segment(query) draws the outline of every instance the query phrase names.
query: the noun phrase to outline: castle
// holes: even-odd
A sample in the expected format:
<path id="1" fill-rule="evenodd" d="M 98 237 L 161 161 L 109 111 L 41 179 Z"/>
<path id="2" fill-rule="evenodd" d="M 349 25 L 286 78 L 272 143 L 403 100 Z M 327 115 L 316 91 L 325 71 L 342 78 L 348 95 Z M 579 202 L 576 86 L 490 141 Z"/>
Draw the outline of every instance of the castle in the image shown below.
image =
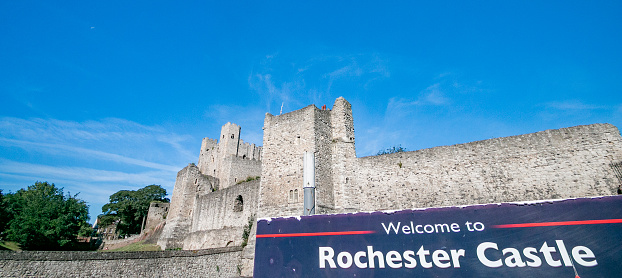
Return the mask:
<path id="1" fill-rule="evenodd" d="M 244 231 L 255 218 L 303 215 L 304 152 L 315 154 L 315 207 L 318 214 L 357 212 L 504 202 L 614 195 L 620 191 L 622 176 L 616 176 L 622 160 L 622 138 L 617 128 L 608 124 L 587 125 L 441 147 L 360 158 L 356 156 L 354 127 L 351 105 L 343 98 L 337 98 L 331 110 L 319 109 L 314 105 L 281 115 L 265 114 L 263 148 L 240 140 L 241 128 L 229 122 L 222 127 L 219 140 L 203 138 L 198 164 L 191 163 L 178 173 L 165 224 L 159 236 L 158 243 L 163 249 L 180 249 L 189 250 L 246 245 L 240 259 L 244 275 L 252 274 L 252 260 L 254 252 L 254 232 L 247 238 L 243 237 Z"/>

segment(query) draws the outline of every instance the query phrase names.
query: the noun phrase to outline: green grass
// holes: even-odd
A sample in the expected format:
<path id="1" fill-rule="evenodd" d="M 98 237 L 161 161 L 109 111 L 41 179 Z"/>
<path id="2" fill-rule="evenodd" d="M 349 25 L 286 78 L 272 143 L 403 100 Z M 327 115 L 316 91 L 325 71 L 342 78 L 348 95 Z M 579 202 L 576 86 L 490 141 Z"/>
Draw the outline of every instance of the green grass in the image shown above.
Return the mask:
<path id="1" fill-rule="evenodd" d="M 107 250 L 102 250 L 102 252 L 126 252 L 147 251 L 161 251 L 160 247 L 156 244 L 145 244 L 144 245 L 142 241 L 140 242 L 134 243 L 120 248 Z"/>
<path id="2" fill-rule="evenodd" d="M 239 181 L 235 184 L 241 184 L 239 183 L 247 182 L 255 180 L 258 180 L 262 177 L 258 176 L 252 177 L 250 176 L 248 177 L 244 180 Z"/>
<path id="3" fill-rule="evenodd" d="M 17 251 L 21 250 L 18 244 L 14 242 L 8 241 L 0 241 L 0 250 L 6 250 Z"/>

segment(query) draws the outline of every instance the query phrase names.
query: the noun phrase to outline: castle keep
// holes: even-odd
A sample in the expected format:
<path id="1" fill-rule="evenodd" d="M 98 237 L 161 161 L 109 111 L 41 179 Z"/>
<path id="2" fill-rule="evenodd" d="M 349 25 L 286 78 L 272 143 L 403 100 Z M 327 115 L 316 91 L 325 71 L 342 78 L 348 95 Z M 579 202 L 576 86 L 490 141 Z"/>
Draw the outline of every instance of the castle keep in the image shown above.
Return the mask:
<path id="1" fill-rule="evenodd" d="M 241 236 L 244 226 L 255 212 L 259 182 L 258 178 L 261 174 L 261 156 L 262 148 L 245 142 L 240 139 L 241 127 L 235 124 L 227 123 L 222 128 L 219 140 L 204 138 L 201 147 L 198 165 L 191 163 L 178 173 L 172 196 L 171 203 L 166 222 L 158 243 L 164 249 L 201 249 L 242 244 Z"/>
<path id="2" fill-rule="evenodd" d="M 245 240 L 242 236 L 250 218 L 298 216 L 303 214 L 303 154 L 310 151 L 315 157 L 315 194 L 316 214 L 402 209 L 597 196 L 617 194 L 622 181 L 616 176 L 614 166 L 622 162 L 622 138 L 617 128 L 609 124 L 597 124 L 544 131 L 535 133 L 400 153 L 358 158 L 356 155 L 352 108 L 344 98 L 338 98 L 330 110 L 319 109 L 314 105 L 281 115 L 265 114 L 263 148 L 240 140 L 240 127 L 231 123 L 224 124 L 218 140 L 204 138 L 197 165 L 191 163 L 178 173 L 167 219 L 158 242 L 163 249 L 180 248 L 188 250 L 241 245 Z M 252 232 L 247 246 L 242 253 L 243 276 L 251 274 L 254 239 Z"/>

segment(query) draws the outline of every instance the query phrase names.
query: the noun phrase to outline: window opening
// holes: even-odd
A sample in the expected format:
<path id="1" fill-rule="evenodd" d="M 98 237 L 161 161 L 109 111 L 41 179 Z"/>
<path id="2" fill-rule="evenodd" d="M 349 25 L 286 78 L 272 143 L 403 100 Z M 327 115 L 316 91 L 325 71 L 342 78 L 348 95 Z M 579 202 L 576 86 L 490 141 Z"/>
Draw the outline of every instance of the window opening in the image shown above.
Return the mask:
<path id="1" fill-rule="evenodd" d="M 234 204 L 234 208 L 233 211 L 235 212 L 239 212 L 243 211 L 243 197 L 240 195 L 238 195 L 235 200 Z"/>

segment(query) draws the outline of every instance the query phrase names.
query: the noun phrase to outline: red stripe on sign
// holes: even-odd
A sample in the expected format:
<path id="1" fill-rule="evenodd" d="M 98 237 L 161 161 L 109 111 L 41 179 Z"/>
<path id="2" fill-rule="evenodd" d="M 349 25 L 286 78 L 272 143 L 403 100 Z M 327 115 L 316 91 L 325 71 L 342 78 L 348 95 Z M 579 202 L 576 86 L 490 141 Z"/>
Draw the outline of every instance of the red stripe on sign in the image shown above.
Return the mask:
<path id="1" fill-rule="evenodd" d="M 604 220 L 593 220 L 573 221 L 553 222 L 531 223 L 514 224 L 494 225 L 491 227 L 496 228 L 512 228 L 535 227 L 557 226 L 578 225 L 582 225 L 601 224 L 622 223 L 622 219 L 606 219 Z"/>
<path id="2" fill-rule="evenodd" d="M 374 231 L 344 231 L 340 232 L 327 232 L 305 233 L 300 233 L 278 234 L 260 234 L 256 235 L 256 238 L 283 237 L 297 237 L 318 236 L 341 235 L 355 235 L 372 234 L 376 232 Z"/>

